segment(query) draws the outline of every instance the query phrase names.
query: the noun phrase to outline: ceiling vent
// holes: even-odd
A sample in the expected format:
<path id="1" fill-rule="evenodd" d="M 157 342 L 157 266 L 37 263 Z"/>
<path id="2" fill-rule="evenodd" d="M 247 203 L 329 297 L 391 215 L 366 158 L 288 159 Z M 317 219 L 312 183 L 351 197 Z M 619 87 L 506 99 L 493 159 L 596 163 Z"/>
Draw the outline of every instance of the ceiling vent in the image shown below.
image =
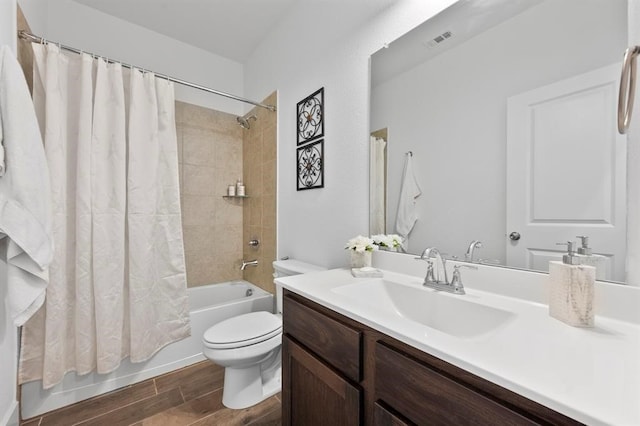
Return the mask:
<path id="1" fill-rule="evenodd" d="M 433 48 L 453 37 L 453 33 L 450 31 L 446 31 L 441 34 L 437 36 L 425 43 L 427 47 L 432 48 Z"/>

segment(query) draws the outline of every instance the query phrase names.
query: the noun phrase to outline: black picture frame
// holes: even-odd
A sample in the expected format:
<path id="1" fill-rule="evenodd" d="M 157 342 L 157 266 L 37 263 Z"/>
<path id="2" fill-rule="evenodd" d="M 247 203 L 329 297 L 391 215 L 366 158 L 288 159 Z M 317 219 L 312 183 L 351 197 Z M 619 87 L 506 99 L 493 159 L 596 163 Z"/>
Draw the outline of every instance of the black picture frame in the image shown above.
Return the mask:
<path id="1" fill-rule="evenodd" d="M 297 149 L 297 190 L 299 191 L 324 187 L 324 139 L 320 139 L 298 148 Z"/>
<path id="2" fill-rule="evenodd" d="M 296 124 L 297 122 L 297 146 L 302 145 L 320 138 L 324 137 L 324 86 L 297 103 L 296 111 L 297 115 Z"/>

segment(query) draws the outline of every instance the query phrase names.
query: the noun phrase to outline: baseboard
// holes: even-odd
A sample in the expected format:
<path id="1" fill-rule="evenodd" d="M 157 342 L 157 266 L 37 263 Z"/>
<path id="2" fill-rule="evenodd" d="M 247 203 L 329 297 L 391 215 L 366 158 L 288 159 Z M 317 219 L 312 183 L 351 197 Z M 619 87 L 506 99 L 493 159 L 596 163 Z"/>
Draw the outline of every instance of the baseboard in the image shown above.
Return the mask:
<path id="1" fill-rule="evenodd" d="M 18 411 L 19 413 L 18 406 L 18 402 L 15 400 L 5 413 L 0 421 L 0 425 L 5 426 L 18 426 L 19 422 Z"/>

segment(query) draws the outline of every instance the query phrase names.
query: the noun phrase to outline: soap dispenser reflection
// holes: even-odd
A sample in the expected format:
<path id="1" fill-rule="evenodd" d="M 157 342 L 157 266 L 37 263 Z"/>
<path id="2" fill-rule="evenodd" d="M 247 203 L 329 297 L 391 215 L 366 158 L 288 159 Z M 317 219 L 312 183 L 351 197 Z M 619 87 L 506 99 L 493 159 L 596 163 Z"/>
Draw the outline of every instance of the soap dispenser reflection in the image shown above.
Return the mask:
<path id="1" fill-rule="evenodd" d="M 592 249 L 589 245 L 589 236 L 577 236 L 576 238 L 580 239 L 581 243 L 577 250 L 577 255 L 581 264 L 596 267 L 596 280 L 607 280 L 607 266 L 606 257 L 602 255 L 592 253 Z"/>
<path id="2" fill-rule="evenodd" d="M 580 327 L 594 327 L 594 289 L 596 269 L 592 266 L 583 265 L 575 249 L 575 242 L 569 241 L 558 245 L 567 245 L 567 253 L 563 255 L 562 261 L 549 261 L 549 312 L 550 316 L 573 326 Z"/>

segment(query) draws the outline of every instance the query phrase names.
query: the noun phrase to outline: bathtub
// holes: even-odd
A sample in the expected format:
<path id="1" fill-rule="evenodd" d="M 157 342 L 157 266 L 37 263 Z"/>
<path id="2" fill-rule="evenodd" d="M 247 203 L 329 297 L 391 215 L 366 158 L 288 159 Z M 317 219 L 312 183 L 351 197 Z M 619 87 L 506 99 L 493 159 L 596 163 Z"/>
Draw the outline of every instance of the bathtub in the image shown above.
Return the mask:
<path id="1" fill-rule="evenodd" d="M 151 359 L 143 363 L 132 363 L 125 359 L 117 370 L 109 374 L 101 375 L 95 373 L 79 376 L 74 373 L 68 373 L 61 383 L 48 390 L 43 390 L 40 381 L 27 383 L 22 386 L 21 408 L 23 418 L 27 419 L 55 409 L 181 368 L 206 359 L 202 354 L 202 337 L 206 329 L 223 320 L 240 314 L 258 311 L 274 311 L 274 299 L 273 295 L 246 281 L 231 282 L 188 288 L 191 324 L 191 336 L 185 339 L 168 345 L 155 354 Z"/>

